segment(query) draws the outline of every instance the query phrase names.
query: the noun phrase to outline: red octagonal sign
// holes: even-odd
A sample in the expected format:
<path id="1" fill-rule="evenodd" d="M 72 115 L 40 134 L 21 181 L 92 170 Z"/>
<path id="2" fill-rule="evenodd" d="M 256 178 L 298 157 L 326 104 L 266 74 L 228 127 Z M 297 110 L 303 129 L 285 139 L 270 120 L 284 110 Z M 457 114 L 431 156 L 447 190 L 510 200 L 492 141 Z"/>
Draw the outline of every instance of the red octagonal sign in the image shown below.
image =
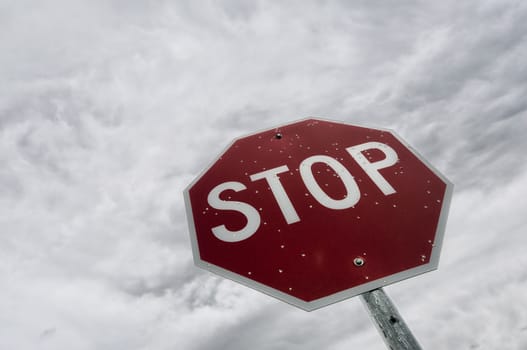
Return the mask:
<path id="1" fill-rule="evenodd" d="M 363 127 L 315 119 L 308 119 L 237 139 L 185 191 L 188 218 L 195 262 L 201 267 L 254 288 L 306 310 L 311 310 L 437 268 L 440 249 L 453 185 L 391 131 Z"/>

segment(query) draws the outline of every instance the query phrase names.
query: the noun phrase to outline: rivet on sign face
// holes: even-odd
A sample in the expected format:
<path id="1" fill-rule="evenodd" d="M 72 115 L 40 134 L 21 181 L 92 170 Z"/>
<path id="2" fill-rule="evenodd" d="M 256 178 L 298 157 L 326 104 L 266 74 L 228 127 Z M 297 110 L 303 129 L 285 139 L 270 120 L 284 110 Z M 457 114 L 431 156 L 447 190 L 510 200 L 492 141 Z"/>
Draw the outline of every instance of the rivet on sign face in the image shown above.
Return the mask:
<path id="1" fill-rule="evenodd" d="M 364 265 L 365 263 L 364 259 L 361 257 L 356 257 L 353 261 L 354 265 L 358 267 L 360 267 Z"/>
<path id="2" fill-rule="evenodd" d="M 276 139 L 281 139 L 282 138 L 282 134 L 280 133 L 276 133 L 275 136 Z"/>

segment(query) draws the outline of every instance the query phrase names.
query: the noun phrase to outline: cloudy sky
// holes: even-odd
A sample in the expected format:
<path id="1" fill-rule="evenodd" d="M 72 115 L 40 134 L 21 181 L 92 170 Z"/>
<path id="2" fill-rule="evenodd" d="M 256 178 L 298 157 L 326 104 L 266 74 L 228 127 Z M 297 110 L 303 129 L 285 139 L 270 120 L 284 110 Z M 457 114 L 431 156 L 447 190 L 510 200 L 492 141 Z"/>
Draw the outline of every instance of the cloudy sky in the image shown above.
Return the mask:
<path id="1" fill-rule="evenodd" d="M 438 271 L 384 287 L 425 349 L 527 349 L 527 151 L 527 3 L 523 1 L 284 1 L 28 1 L 0 0 L 0 349 L 233 349 L 386 349 L 358 297 L 309 313 L 194 267 L 182 191 L 234 137 L 310 116 L 394 129 L 456 185 Z"/>

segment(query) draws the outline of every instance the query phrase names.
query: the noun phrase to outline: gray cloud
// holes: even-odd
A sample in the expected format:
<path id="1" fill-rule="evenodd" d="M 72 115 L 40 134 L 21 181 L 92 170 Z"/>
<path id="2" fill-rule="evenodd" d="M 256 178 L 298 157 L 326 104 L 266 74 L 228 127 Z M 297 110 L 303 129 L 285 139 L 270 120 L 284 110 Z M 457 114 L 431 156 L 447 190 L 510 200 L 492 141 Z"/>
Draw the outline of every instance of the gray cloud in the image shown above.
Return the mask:
<path id="1" fill-rule="evenodd" d="M 8 0 L 0 5 L 0 212 L 0 347 L 16 349 L 222 349 L 314 349 L 385 348 L 357 298 L 309 314 L 193 267 L 182 190 L 235 137 L 309 116 L 393 128 L 457 185 L 439 271 L 386 287 L 425 348 L 523 349 L 527 346 L 527 319 L 523 312 L 526 276 L 523 200 L 526 194 L 526 82 L 525 60 L 526 6 L 519 1 L 455 2 L 404 1 L 390 4 L 367 1 L 292 2 L 285 4 L 233 1 L 191 3 L 154 1 L 62 2 L 52 4 Z"/>

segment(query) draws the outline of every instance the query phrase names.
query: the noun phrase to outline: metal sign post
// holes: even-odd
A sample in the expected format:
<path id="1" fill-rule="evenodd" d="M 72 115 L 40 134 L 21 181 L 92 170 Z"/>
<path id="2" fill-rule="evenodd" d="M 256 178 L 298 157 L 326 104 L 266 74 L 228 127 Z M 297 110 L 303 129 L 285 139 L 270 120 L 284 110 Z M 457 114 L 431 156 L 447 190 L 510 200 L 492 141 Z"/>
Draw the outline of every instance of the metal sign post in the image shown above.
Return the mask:
<path id="1" fill-rule="evenodd" d="M 384 292 L 382 288 L 380 288 L 361 294 L 362 299 L 367 308 L 374 323 L 389 349 L 394 350 L 420 350 L 422 349 L 398 312 L 395 306 Z"/>

